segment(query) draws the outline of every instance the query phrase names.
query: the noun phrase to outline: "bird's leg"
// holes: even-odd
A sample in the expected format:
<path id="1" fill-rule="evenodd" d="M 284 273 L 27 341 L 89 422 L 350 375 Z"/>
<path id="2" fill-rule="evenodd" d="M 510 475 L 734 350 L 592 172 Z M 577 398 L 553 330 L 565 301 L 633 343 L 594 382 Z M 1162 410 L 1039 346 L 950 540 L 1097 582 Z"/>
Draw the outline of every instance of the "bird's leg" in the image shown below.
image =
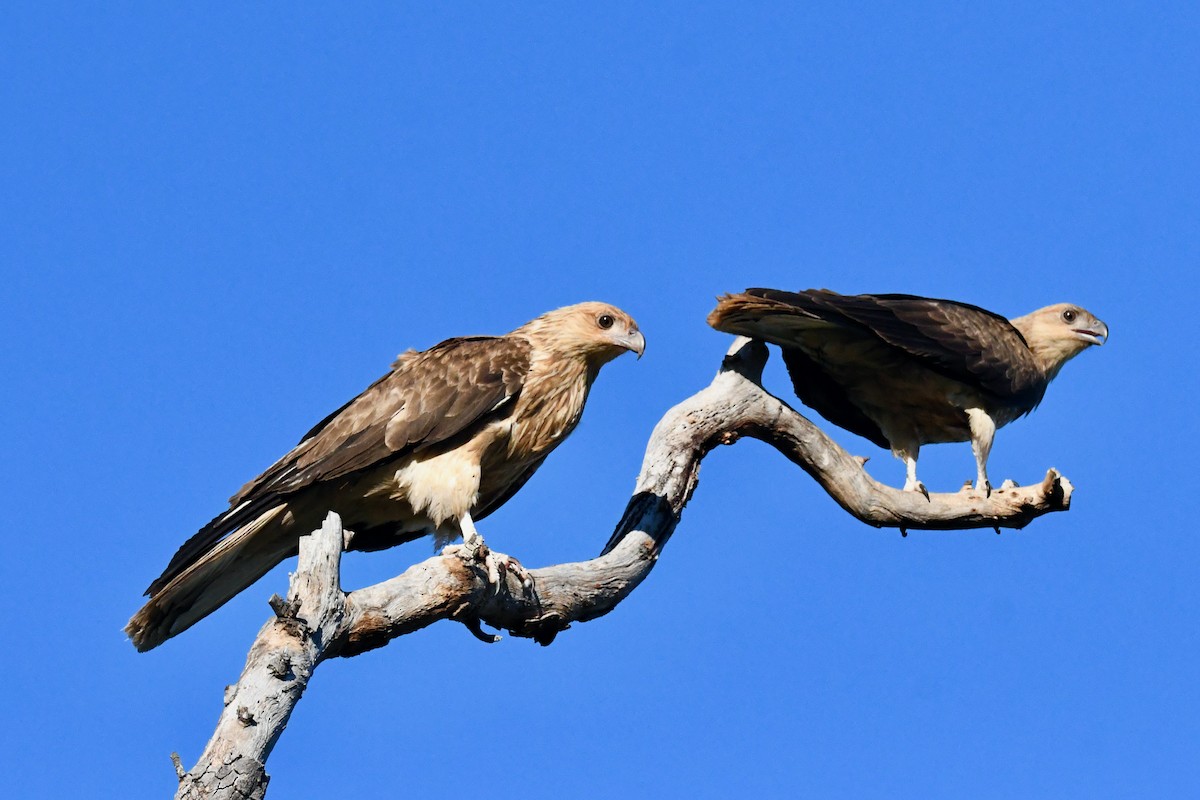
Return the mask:
<path id="1" fill-rule="evenodd" d="M 459 527 L 463 541 L 460 553 L 465 560 L 480 562 L 486 567 L 488 583 L 498 589 L 500 582 L 500 571 L 497 559 L 493 557 L 483 538 L 475 528 L 470 512 L 465 512 L 459 520 Z"/>
<path id="2" fill-rule="evenodd" d="M 897 457 L 904 461 L 906 468 L 906 480 L 902 490 L 920 492 L 928 501 L 930 498 L 929 492 L 922 482 L 917 478 L 916 469 L 919 445 L 914 444 L 909 446 L 895 449 L 895 453 Z"/>
<path id="3" fill-rule="evenodd" d="M 989 497 L 992 489 L 987 477 L 986 466 L 995 435 L 996 425 L 992 417 L 983 410 L 978 408 L 968 408 L 966 411 L 970 428 L 972 449 L 975 456 L 977 468 L 977 476 L 975 490 Z"/>
<path id="4" fill-rule="evenodd" d="M 474 526 L 473 520 L 469 512 L 465 512 L 459 520 L 459 527 L 463 541 L 462 547 L 465 554 L 472 560 L 479 558 L 481 550 L 485 548 L 485 542 Z"/>

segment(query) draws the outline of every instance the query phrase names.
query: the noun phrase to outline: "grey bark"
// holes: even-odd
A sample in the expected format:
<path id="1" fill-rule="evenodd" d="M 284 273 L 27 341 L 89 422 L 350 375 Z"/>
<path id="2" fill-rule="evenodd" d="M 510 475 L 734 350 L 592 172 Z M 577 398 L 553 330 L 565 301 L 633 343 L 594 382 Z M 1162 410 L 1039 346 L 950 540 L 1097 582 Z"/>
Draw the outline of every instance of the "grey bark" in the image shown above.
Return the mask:
<path id="1" fill-rule="evenodd" d="M 711 385 L 668 411 L 652 433 L 634 493 L 606 548 L 597 558 L 524 572 L 507 557 L 485 551 L 472 559 L 454 546 L 385 582 L 346 594 L 340 589 L 339 572 L 344 533 L 337 515 L 331 513 L 321 529 L 301 539 L 298 567 L 291 579 L 287 599 L 271 598 L 275 615 L 257 635 L 238 683 L 227 689 L 225 706 L 213 737 L 191 771 L 181 774 L 177 798 L 263 798 L 268 783 L 265 764 L 316 666 L 326 658 L 354 656 L 443 619 L 460 621 L 483 640 L 494 640 L 481 629 L 480 622 L 547 645 L 572 623 L 588 621 L 608 613 L 650 573 L 696 487 L 700 463 L 710 450 L 746 436 L 766 441 L 812 476 L 844 509 L 870 526 L 908 529 L 1021 528 L 1040 515 L 1069 509 L 1072 485 L 1052 468 L 1041 483 L 1023 487 L 1007 485 L 986 497 L 972 491 L 924 496 L 883 486 L 864 473 L 863 460 L 849 454 L 798 413 L 760 387 L 767 352 L 761 343 L 738 339 Z"/>

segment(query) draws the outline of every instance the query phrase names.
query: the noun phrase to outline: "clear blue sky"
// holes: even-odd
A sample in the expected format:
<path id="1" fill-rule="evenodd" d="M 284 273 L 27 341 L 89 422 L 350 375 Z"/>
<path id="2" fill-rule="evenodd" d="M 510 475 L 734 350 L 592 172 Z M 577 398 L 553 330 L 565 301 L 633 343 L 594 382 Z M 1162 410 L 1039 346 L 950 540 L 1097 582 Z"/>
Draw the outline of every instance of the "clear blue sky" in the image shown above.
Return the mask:
<path id="1" fill-rule="evenodd" d="M 681 525 L 649 580 L 611 616 L 569 630 L 550 649 L 512 638 L 487 648 L 455 624 L 442 624 L 363 657 L 324 664 L 269 763 L 272 798 L 388 796 L 534 798 L 634 796 L 920 798 L 1200 797 L 1196 503 L 1196 274 L 1200 261 L 1200 20 L 1195 4 L 969 4 L 521 4 L 390 4 L 245 10 L 203 5 L 9 5 L 0 19 L 0 149 L 5 513 L 2 797 L 157 798 L 173 791 L 172 749 L 193 764 L 287 569 L 280 568 L 213 617 L 150 655 L 137 655 L 120 630 L 176 547 L 313 423 L 383 372 L 396 352 L 461 334 L 505 332 L 546 309 L 589 298 L 614 302 L 638 318 L 650 344 L 643 360 L 620 359 L 602 374 L 580 428 L 515 500 L 480 526 L 489 542 L 532 567 L 596 555 L 622 512 L 655 420 L 710 379 L 728 340 L 704 325 L 715 295 L 755 285 L 909 292 L 966 300 L 1012 316 L 1064 299 L 1086 306 L 1111 326 L 1112 341 L 1070 363 L 1038 411 L 999 433 L 990 473 L 1030 483 L 1055 465 L 1076 483 L 1075 508 L 998 537 L 990 531 L 897 534 L 856 523 L 775 451 L 750 441 L 712 453 Z M 922 477 L 936 491 L 956 488 L 975 473 L 968 445 L 938 445 L 922 454 Z M 387 578 L 431 552 L 425 543 L 347 560 L 348 587 Z M 899 485 L 902 465 L 864 440 L 833 431 L 882 480 Z M 791 397 L 776 357 L 767 384 Z"/>

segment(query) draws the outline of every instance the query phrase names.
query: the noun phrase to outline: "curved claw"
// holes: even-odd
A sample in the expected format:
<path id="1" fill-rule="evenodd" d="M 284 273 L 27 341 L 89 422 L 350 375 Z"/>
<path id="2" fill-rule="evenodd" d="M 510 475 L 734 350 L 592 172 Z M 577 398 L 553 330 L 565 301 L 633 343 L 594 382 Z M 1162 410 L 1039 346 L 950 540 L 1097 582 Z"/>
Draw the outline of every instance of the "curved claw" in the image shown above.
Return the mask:
<path id="1" fill-rule="evenodd" d="M 494 554 L 500 580 L 497 584 L 496 591 L 499 593 L 501 583 L 507 573 L 511 573 L 520 581 L 522 589 L 525 595 L 529 595 L 532 591 L 534 584 L 532 577 L 526 569 L 515 559 L 510 556 L 502 554 Z"/>

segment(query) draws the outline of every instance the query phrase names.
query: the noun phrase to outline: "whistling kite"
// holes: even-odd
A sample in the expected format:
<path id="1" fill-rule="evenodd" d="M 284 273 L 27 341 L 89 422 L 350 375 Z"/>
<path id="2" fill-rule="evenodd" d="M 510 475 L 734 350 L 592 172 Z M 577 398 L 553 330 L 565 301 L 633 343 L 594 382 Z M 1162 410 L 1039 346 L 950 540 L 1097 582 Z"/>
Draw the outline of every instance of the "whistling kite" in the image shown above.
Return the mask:
<path id="1" fill-rule="evenodd" d="M 1011 321 L 978 307 L 953 301 L 898 294 L 845 296 L 826 290 L 791 292 L 758 288 L 720 298 L 708 321 L 715 329 L 779 344 L 798 397 L 828 420 L 889 450 L 906 464 L 905 489 L 929 494 L 915 473 L 919 447 L 927 443 L 971 441 L 977 467 L 976 490 L 990 494 L 986 465 L 996 429 L 1034 410 L 1065 363 L 1089 346 L 1103 343 L 1109 334 L 1106 325 L 1084 309 L 1070 304 L 1052 305 Z"/>
<path id="2" fill-rule="evenodd" d="M 309 431 L 298 445 L 232 497 L 229 508 L 185 542 L 146 593 L 150 599 L 125 628 L 138 650 L 151 649 L 209 614 L 295 552 L 299 537 L 317 527 L 328 510 L 338 511 L 353 534 L 347 547 L 371 552 L 433 533 L 439 546 L 461 535 L 473 554 L 481 542 L 473 524 L 506 502 L 578 424 L 592 383 L 602 366 L 628 349 L 641 357 L 646 343 L 633 318 L 609 304 L 588 302 L 548 312 L 504 336 L 453 338 L 422 352 L 409 351 L 398 358 L 391 371 Z"/>

